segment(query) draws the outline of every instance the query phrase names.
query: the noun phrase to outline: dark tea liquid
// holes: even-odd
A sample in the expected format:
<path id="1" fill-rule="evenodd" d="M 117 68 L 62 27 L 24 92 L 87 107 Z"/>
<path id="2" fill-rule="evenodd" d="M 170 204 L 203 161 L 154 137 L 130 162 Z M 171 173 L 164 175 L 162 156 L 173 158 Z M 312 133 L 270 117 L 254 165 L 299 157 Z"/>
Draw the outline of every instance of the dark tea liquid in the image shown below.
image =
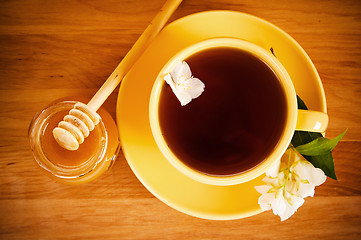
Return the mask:
<path id="1" fill-rule="evenodd" d="M 193 76 L 199 78 L 205 85 L 205 89 L 201 96 L 192 100 L 189 104 L 182 106 L 169 86 L 165 82 L 160 95 L 159 112 L 159 120 L 162 133 L 169 147 L 178 158 L 191 168 L 210 175 L 231 175 L 249 170 L 263 161 L 278 144 L 278 140 L 282 133 L 287 113 L 285 98 L 279 79 L 268 65 L 258 58 L 247 52 L 232 48 L 213 48 L 196 53 L 185 60 L 189 65 Z"/>

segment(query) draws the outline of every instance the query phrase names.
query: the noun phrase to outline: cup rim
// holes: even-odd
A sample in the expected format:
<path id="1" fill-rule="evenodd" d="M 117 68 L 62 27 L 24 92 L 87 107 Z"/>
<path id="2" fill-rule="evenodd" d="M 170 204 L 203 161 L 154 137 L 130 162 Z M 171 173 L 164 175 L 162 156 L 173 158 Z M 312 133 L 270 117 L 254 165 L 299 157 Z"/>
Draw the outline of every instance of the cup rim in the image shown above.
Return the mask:
<path id="1" fill-rule="evenodd" d="M 290 143 L 296 126 L 297 116 L 297 106 L 296 93 L 290 77 L 286 70 L 281 63 L 272 53 L 257 45 L 241 39 L 233 38 L 223 37 L 221 38 L 213 38 L 202 41 L 189 46 L 180 51 L 171 58 L 163 67 L 159 73 L 153 85 L 150 97 L 149 110 L 150 127 L 155 141 L 158 147 L 166 159 L 180 172 L 192 179 L 202 183 L 214 185 L 233 185 L 243 183 L 251 180 L 261 175 L 277 161 L 281 158 L 283 154 L 287 149 Z M 285 95 L 287 112 L 285 125 L 282 131 L 281 137 L 274 149 L 265 159 L 255 166 L 241 173 L 230 175 L 209 175 L 196 170 L 188 166 L 179 159 L 177 157 L 168 146 L 163 137 L 158 118 L 158 109 L 159 99 L 162 87 L 165 82 L 163 78 L 178 63 L 198 52 L 208 49 L 220 47 L 227 47 L 239 49 L 249 52 L 263 61 L 273 70 L 278 77 Z"/>

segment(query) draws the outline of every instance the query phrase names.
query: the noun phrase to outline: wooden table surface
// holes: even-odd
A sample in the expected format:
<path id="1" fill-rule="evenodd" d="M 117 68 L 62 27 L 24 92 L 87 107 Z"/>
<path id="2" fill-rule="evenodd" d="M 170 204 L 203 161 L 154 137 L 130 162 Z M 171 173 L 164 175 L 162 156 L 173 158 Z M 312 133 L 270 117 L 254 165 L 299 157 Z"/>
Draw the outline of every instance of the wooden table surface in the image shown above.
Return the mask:
<path id="1" fill-rule="evenodd" d="M 282 222 L 269 211 L 248 218 L 229 221 L 215 221 L 196 218 L 179 212 L 164 204 L 146 190 L 130 169 L 122 153 L 111 170 L 91 183 L 75 187 L 58 184 L 44 175 L 37 167 L 29 149 L 27 130 L 33 115 L 53 100 L 66 96 L 92 96 L 124 56 L 163 4 L 164 0 L 141 1 L 121 0 L 98 1 L 88 0 L 71 1 L 41 0 L 14 0 L 0 2 L 0 201 L 0 239 L 188 239 L 361 239 L 361 79 L 361 2 L 357 0 L 304 0 L 300 1 L 278 0 L 184 0 L 169 21 L 174 20 L 192 13 L 209 10 L 234 10 L 258 16 L 280 27 L 297 40 L 313 61 L 321 77 L 326 95 L 330 120 L 327 136 L 333 138 L 348 128 L 347 134 L 333 152 L 338 180 L 328 179 L 324 185 L 317 187 L 315 197 L 306 199 L 305 204 L 289 220 Z M 117 94 L 116 90 L 105 103 L 105 108 L 115 117 Z"/>

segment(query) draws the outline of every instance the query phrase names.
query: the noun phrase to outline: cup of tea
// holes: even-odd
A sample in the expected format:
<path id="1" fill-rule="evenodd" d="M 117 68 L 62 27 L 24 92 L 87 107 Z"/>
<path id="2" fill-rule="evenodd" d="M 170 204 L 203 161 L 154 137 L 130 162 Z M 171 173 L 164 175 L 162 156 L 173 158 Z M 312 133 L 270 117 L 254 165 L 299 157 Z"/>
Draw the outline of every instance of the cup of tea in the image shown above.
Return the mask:
<path id="1" fill-rule="evenodd" d="M 328 122 L 328 115 L 322 112 L 303 110 L 298 110 L 296 92 L 289 75 L 277 58 L 270 52 L 257 45 L 243 40 L 232 38 L 213 38 L 194 44 L 179 52 L 168 61 L 158 75 L 154 83 L 150 97 L 149 112 L 151 130 L 158 147 L 166 159 L 180 172 L 197 181 L 208 184 L 217 185 L 233 185 L 249 181 L 261 175 L 276 161 L 284 154 L 290 143 L 295 130 L 322 132 L 326 129 Z M 205 85 L 204 92 L 183 107 L 164 78 L 183 60 L 189 65 L 193 76 L 201 80 Z"/>

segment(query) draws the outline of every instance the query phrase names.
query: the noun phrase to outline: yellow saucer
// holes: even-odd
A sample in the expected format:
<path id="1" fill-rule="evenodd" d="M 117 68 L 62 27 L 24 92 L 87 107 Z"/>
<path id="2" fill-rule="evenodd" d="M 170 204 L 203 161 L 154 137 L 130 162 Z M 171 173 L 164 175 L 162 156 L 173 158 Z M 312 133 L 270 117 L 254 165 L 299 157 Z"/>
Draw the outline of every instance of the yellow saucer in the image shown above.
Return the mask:
<path id="1" fill-rule="evenodd" d="M 123 151 L 128 162 L 134 173 L 146 188 L 159 199 L 168 205 L 184 213 L 201 218 L 219 220 L 239 219 L 257 214 L 262 212 L 258 204 L 259 193 L 255 191 L 254 186 L 263 184 L 262 180 L 263 176 L 242 184 L 231 186 L 215 186 L 199 183 L 187 177 L 178 171 L 163 157 L 154 140 L 151 132 L 149 120 L 149 99 L 154 80 L 165 63 L 177 52 L 190 45 L 209 38 L 218 37 L 233 37 L 247 40 L 267 49 L 273 48 L 277 57 L 288 71 L 295 86 L 297 94 L 301 96 L 310 109 L 326 112 L 326 104 L 324 92 L 320 79 L 314 66 L 304 50 L 287 34 L 275 26 L 259 18 L 243 13 L 228 11 L 210 11 L 187 16 L 170 24 L 156 37 L 147 50 L 128 74 L 123 81 L 119 92 L 117 110 L 117 119 Z"/>

